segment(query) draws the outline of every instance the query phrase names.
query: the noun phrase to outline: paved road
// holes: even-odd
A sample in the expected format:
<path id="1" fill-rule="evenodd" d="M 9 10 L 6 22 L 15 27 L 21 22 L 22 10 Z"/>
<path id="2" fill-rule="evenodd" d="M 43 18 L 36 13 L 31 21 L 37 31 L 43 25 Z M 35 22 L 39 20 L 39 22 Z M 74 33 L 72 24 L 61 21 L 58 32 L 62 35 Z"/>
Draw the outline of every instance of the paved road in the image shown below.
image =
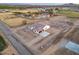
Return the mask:
<path id="1" fill-rule="evenodd" d="M 10 29 L 4 22 L 0 21 L 0 31 L 2 31 L 6 37 L 11 43 L 20 55 L 30 55 L 32 53 L 28 50 L 30 49 L 27 49 L 19 40 L 18 42 L 18 37 L 14 35 L 16 34 L 12 33 L 12 31 Z"/>

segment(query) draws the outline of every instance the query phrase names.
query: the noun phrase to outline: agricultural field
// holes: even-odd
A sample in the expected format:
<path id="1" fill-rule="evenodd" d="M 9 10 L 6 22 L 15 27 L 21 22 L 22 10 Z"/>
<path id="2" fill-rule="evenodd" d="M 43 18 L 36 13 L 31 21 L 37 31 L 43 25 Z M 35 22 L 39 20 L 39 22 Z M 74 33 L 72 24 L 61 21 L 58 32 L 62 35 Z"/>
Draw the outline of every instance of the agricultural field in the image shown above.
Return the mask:
<path id="1" fill-rule="evenodd" d="M 8 26 L 13 27 L 17 27 L 23 25 L 30 24 L 37 21 L 38 20 L 32 19 L 34 18 L 30 19 L 24 17 L 20 17 L 21 15 L 19 17 L 12 12 L 7 12 L 9 13 L 0 13 L 0 20 L 1 20 L 7 24 Z M 20 12 L 23 13 L 25 11 Z M 16 9 L 15 11 L 17 12 Z M 20 11 L 21 11 L 21 10 L 20 9 Z"/>
<path id="2" fill-rule="evenodd" d="M 77 12 L 69 10 L 59 10 L 58 13 L 59 13 L 71 18 L 79 18 L 79 12 Z"/>
<path id="3" fill-rule="evenodd" d="M 18 11 L 23 13 L 32 12 L 30 13 L 34 12 L 38 12 L 40 10 L 34 9 L 22 9 L 24 10 L 16 9 L 10 9 L 11 12 L 18 12 Z"/>
<path id="4" fill-rule="evenodd" d="M 3 9 L 15 9 L 17 8 L 13 6 L 1 5 L 0 4 L 0 8 Z"/>
<path id="5" fill-rule="evenodd" d="M 11 27 L 15 27 L 19 26 L 24 25 L 26 24 L 26 20 L 22 18 L 15 18 L 11 19 L 3 20 L 3 22 L 4 22 Z"/>
<path id="6" fill-rule="evenodd" d="M 16 18 L 3 20 L 1 21 L 5 22 L 9 27 L 13 28 L 14 27 L 18 27 L 24 25 L 30 24 L 36 22 L 38 20 L 33 20 L 22 18 L 18 17 Z"/>
<path id="7" fill-rule="evenodd" d="M 16 17 L 16 16 L 11 13 L 0 13 L 0 19 L 3 20 L 4 20 Z"/>

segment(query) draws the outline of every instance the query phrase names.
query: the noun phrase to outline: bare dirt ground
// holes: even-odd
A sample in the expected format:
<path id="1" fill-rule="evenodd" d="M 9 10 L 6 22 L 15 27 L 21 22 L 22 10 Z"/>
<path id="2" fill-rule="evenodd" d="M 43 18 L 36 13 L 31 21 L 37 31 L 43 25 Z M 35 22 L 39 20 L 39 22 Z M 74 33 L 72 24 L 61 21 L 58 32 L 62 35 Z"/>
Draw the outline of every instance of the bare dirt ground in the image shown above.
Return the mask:
<path id="1" fill-rule="evenodd" d="M 41 22 L 49 25 L 52 27 L 50 29 L 46 30 L 46 31 L 50 33 L 50 35 L 44 38 L 45 37 L 41 37 L 27 28 L 27 26 L 17 28 L 17 30 L 15 27 L 15 30 L 12 30 L 20 37 L 24 39 L 20 40 L 23 44 L 24 42 L 24 46 L 25 45 L 35 54 L 51 54 L 56 51 L 54 48 L 59 49 L 58 48 L 61 46 L 58 46 L 63 44 L 64 40 L 63 42 L 60 38 L 59 40 L 54 38 L 56 38 L 56 36 L 61 35 L 58 33 L 61 33 L 63 28 L 62 27 L 62 26 L 68 28 L 73 27 L 65 23 L 64 24 L 62 23 L 66 21 L 69 21 L 67 20 L 69 19 L 64 16 L 56 16 L 54 17 L 53 17 L 48 20 L 37 21 L 37 22 Z M 57 22 L 58 23 L 54 25 L 56 25 L 60 27 L 61 28 L 56 27 L 58 28 L 52 26 L 51 25 L 55 23 Z M 53 49 L 54 49 L 52 52 L 50 51 Z M 64 29 L 67 30 L 69 29 Z M 55 44 L 54 43 L 55 40 Z M 59 42 L 60 40 L 60 44 Z M 56 43 L 57 45 L 55 45 Z M 60 23 L 60 21 L 61 21 L 61 22 Z M 31 25 L 31 24 L 30 23 L 30 25 Z M 60 26 L 60 24 L 61 24 L 61 25 Z M 58 41 L 57 42 L 57 40 L 58 40 Z M 54 46 L 55 46 L 56 47 L 54 47 Z M 46 51 L 47 51 L 47 52 L 46 53 Z M 62 21 L 63 21 L 63 22 L 62 22 Z M 62 44 L 61 44 L 61 43 L 62 43 Z"/>

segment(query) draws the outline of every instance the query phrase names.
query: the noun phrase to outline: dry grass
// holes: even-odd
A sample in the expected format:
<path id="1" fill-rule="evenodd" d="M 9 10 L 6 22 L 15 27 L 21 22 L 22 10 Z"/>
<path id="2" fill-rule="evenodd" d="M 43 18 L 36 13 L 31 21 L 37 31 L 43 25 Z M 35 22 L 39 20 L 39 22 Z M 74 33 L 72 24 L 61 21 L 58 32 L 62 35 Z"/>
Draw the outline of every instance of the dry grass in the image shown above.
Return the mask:
<path id="1" fill-rule="evenodd" d="M 10 10 L 11 12 L 3 13 L 0 13 L 0 20 L 1 20 L 11 27 L 16 27 L 26 24 L 24 23 L 30 24 L 37 21 L 38 20 L 31 19 L 27 19 L 19 17 L 18 17 L 14 15 L 13 14 L 12 12 L 24 12 L 22 13 L 33 12 L 37 12 L 39 10 L 33 9 L 28 9 L 24 10 L 14 9 L 16 10 L 12 9 L 14 10 Z"/>
<path id="2" fill-rule="evenodd" d="M 6 19 L 14 17 L 17 17 L 14 15 L 11 14 L 13 13 L 0 13 L 0 19 L 3 19 L 1 20 Z"/>
<path id="3" fill-rule="evenodd" d="M 13 12 L 21 12 L 25 13 L 30 12 L 37 12 L 39 11 L 35 9 L 31 9 L 21 10 L 17 9 L 15 10 L 10 10 Z"/>
<path id="4" fill-rule="evenodd" d="M 21 18 L 15 18 L 11 19 L 3 20 L 3 22 L 4 22 L 11 27 L 15 27 L 19 26 L 24 25 L 24 23 L 27 21 L 25 19 Z"/>

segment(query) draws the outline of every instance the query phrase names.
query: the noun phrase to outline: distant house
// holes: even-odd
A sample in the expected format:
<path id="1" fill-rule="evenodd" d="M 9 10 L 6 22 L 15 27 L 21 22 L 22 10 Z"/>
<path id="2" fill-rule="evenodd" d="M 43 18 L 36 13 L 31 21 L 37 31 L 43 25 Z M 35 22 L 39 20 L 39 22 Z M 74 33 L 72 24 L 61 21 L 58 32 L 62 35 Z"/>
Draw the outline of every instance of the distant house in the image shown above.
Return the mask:
<path id="1" fill-rule="evenodd" d="M 41 19 L 45 19 L 49 17 L 51 15 L 47 14 L 43 14 L 39 15 L 35 18 Z"/>
<path id="2" fill-rule="evenodd" d="M 6 9 L 0 9 L 0 11 L 1 13 L 8 12 L 10 11 Z"/>
<path id="3" fill-rule="evenodd" d="M 73 24 L 79 27 L 79 20 L 78 20 Z"/>
<path id="4" fill-rule="evenodd" d="M 1 13 L 6 12 L 4 10 L 0 9 L 0 11 Z"/>
<path id="5" fill-rule="evenodd" d="M 40 33 L 50 28 L 50 26 L 46 24 L 38 23 L 34 24 L 33 23 L 30 27 L 31 30 L 36 33 Z"/>

